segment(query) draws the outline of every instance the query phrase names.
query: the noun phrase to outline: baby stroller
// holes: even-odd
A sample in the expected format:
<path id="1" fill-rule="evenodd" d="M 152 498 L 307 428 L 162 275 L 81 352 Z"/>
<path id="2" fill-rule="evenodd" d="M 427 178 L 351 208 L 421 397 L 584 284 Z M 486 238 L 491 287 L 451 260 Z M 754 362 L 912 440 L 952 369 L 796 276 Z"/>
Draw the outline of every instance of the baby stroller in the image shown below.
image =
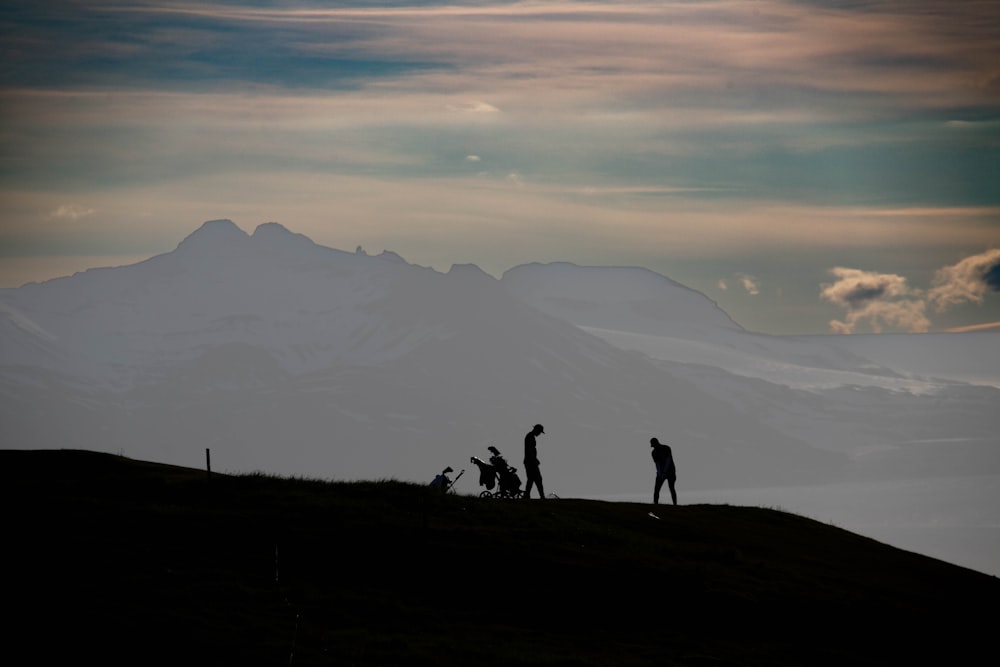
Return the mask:
<path id="1" fill-rule="evenodd" d="M 477 465 L 480 471 L 480 485 L 485 487 L 479 497 L 518 498 L 522 497 L 521 481 L 517 473 L 517 469 L 509 465 L 500 453 L 495 447 L 491 446 L 487 448 L 491 453 L 488 464 L 475 456 L 471 457 L 471 462 Z"/>

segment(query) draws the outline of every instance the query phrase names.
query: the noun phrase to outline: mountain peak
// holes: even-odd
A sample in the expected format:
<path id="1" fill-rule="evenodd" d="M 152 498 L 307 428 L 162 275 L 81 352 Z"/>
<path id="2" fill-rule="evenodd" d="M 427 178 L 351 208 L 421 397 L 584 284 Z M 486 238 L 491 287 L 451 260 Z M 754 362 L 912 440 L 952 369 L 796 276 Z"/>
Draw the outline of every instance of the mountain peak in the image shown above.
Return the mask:
<path id="1" fill-rule="evenodd" d="M 306 238 L 302 234 L 294 233 L 289 230 L 278 222 L 267 222 L 257 226 L 252 235 L 253 238 L 261 238 L 265 239 L 272 238 L 295 237 L 301 237 Z"/>
<path id="2" fill-rule="evenodd" d="M 268 222 L 259 225 L 254 231 L 252 235 L 252 240 L 258 243 L 265 243 L 271 246 L 302 247 L 312 248 L 316 246 L 315 242 L 303 234 L 292 232 L 278 222 Z"/>
<path id="3" fill-rule="evenodd" d="M 467 280 L 481 280 L 489 282 L 496 282 L 496 279 L 485 272 L 477 264 L 467 263 L 462 264 L 453 264 L 448 272 L 448 275 L 457 276 Z"/>
<path id="4" fill-rule="evenodd" d="M 383 250 L 377 257 L 377 258 L 390 261 L 392 262 L 406 264 L 404 258 L 395 252 L 388 250 Z"/>
<path id="5" fill-rule="evenodd" d="M 248 235 L 233 222 L 228 219 L 218 219 L 205 222 L 194 232 L 184 238 L 178 246 L 178 249 L 194 247 L 226 245 L 232 243 L 238 243 L 247 239 Z"/>

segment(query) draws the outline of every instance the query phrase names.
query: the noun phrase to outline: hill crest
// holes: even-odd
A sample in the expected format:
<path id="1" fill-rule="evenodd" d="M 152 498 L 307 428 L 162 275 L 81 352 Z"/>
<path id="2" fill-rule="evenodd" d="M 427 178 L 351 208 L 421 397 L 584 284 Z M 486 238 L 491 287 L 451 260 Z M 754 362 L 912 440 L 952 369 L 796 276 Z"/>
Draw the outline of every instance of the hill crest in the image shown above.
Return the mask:
<path id="1" fill-rule="evenodd" d="M 102 664 L 174 664 L 185 656 L 229 664 L 407 664 L 601 664 L 756 665 L 871 665 L 935 659 L 959 663 L 981 657 L 993 641 L 988 606 L 1000 593 L 998 579 L 880 544 L 828 525 L 772 509 L 709 505 L 668 507 L 580 500 L 506 501 L 433 493 L 428 487 L 391 481 L 340 483 L 259 475 L 230 476 L 88 452 L 0 450 L 0 487 L 6 500 L 30 500 L 31 512 L 18 515 L 9 527 L 8 565 L 14 570 L 13 627 L 20 644 L 46 660 L 100 658 Z M 649 598 L 670 602 L 665 612 L 650 609 Z"/>

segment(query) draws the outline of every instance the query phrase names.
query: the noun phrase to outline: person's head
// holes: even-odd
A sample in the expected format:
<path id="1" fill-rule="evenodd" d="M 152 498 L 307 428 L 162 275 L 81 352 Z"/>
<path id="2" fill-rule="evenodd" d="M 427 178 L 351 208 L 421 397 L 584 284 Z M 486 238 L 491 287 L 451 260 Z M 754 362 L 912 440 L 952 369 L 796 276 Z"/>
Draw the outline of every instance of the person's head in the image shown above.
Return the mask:
<path id="1" fill-rule="evenodd" d="M 655 446 L 660 444 L 657 438 L 653 437 L 650 441 L 650 447 Z"/>
<path id="2" fill-rule="evenodd" d="M 493 454 L 497 456 L 499 456 L 500 453 L 495 446 L 489 446 L 487 449 Z"/>
<path id="3" fill-rule="evenodd" d="M 537 436 L 537 435 L 545 433 L 544 432 L 544 427 L 540 424 L 536 424 L 533 428 L 532 433 Z"/>
<path id="4" fill-rule="evenodd" d="M 453 472 L 453 468 L 449 467 L 447 467 L 443 470 L 442 474 L 445 474 Z"/>

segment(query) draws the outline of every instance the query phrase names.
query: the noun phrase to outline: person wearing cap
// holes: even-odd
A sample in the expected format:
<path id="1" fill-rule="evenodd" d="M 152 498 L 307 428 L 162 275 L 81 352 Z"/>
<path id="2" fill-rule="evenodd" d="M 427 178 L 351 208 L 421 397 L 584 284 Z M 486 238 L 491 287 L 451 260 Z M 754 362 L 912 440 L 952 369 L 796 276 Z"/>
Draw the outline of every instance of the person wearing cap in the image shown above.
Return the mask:
<path id="1" fill-rule="evenodd" d="M 432 488 L 443 493 L 447 492 L 452 484 L 451 480 L 446 474 L 454 471 L 449 465 L 438 475 L 434 478 L 430 484 Z"/>
<path id="2" fill-rule="evenodd" d="M 659 504 L 660 491 L 664 481 L 667 480 L 673 505 L 677 505 L 677 496 L 675 488 L 676 471 L 671 448 L 667 445 L 661 443 L 654 437 L 649 441 L 652 448 L 651 454 L 656 466 L 656 476 L 654 488 L 654 504 Z"/>
<path id="3" fill-rule="evenodd" d="M 537 457 L 537 448 L 536 437 L 544 432 L 544 427 L 540 424 L 536 424 L 531 431 L 527 433 L 524 439 L 524 464 L 527 481 L 525 487 L 524 498 L 530 498 L 530 494 L 533 485 L 537 485 L 540 498 L 545 499 L 542 480 L 539 467 L 539 461 Z"/>

